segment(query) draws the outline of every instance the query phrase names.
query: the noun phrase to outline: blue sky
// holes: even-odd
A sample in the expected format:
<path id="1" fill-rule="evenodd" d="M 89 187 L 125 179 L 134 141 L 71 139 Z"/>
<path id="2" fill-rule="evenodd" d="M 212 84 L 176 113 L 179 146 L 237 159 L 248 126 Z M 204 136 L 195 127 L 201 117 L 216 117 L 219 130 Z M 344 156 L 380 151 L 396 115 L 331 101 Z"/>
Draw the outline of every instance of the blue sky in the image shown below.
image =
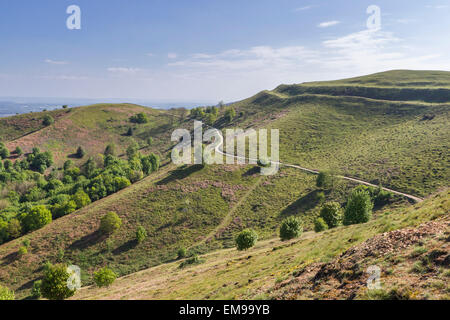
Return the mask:
<path id="1" fill-rule="evenodd" d="M 265 89 L 272 89 L 282 83 L 298 83 L 306 81 L 338 79 L 392 69 L 429 69 L 450 70 L 450 1 L 356 0 L 311 1 L 275 0 L 192 0 L 188 1 L 166 0 L 39 0 L 3 0 L 0 4 L 0 96 L 91 98 L 125 98 L 155 101 L 232 101 L 245 98 Z M 81 9 L 81 30 L 69 30 L 66 26 L 67 15 L 66 10 L 69 5 L 78 5 Z M 368 5 L 377 5 L 381 11 L 381 30 L 367 30 L 366 22 L 369 16 L 366 12 Z"/>

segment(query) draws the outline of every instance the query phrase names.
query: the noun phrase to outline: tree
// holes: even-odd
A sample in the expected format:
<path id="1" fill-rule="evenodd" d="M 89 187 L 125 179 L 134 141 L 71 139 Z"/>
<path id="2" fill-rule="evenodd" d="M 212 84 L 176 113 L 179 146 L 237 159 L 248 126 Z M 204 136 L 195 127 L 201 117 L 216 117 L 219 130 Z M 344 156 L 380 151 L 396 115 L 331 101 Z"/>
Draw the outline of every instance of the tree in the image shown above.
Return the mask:
<path id="1" fill-rule="evenodd" d="M 319 188 L 325 189 L 329 189 L 333 187 L 334 182 L 334 178 L 332 174 L 330 172 L 320 171 L 316 179 L 316 186 Z"/>
<path id="2" fill-rule="evenodd" d="M 40 290 L 43 297 L 52 300 L 63 300 L 68 298 L 74 295 L 77 289 L 71 289 L 68 285 L 68 281 L 71 276 L 67 269 L 67 266 L 63 264 L 59 264 L 55 265 L 48 264 L 45 269 L 45 273 L 41 285 Z"/>
<path id="3" fill-rule="evenodd" d="M 153 144 L 153 138 L 151 137 L 150 136 L 147 140 L 147 145 L 150 146 Z"/>
<path id="4" fill-rule="evenodd" d="M 22 217 L 22 224 L 25 231 L 33 231 L 41 228 L 48 224 L 52 221 L 52 215 L 45 205 L 39 205 L 32 208 L 26 213 Z"/>
<path id="5" fill-rule="evenodd" d="M 54 122 L 54 118 L 48 114 L 44 116 L 43 121 L 43 125 L 48 126 L 52 125 Z"/>
<path id="6" fill-rule="evenodd" d="M 320 232 L 328 229 L 328 226 L 323 218 L 319 217 L 314 222 L 314 231 L 316 232 Z"/>
<path id="7" fill-rule="evenodd" d="M 34 280 L 33 286 L 31 290 L 31 297 L 35 299 L 38 299 L 42 297 L 41 288 L 42 284 L 42 280 L 36 280 L 35 282 Z"/>
<path id="8" fill-rule="evenodd" d="M 132 136 L 133 134 L 133 129 L 131 127 L 127 130 L 127 134 L 125 135 L 129 136 Z"/>
<path id="9" fill-rule="evenodd" d="M 147 114 L 143 113 L 138 113 L 138 114 L 131 117 L 130 120 L 131 122 L 141 124 L 146 123 L 150 122 L 149 121 Z"/>
<path id="10" fill-rule="evenodd" d="M 133 159 L 137 154 L 138 152 L 139 146 L 136 141 L 133 141 L 128 147 L 126 151 L 127 156 L 129 160 Z"/>
<path id="11" fill-rule="evenodd" d="M 302 221 L 298 218 L 292 216 L 287 218 L 282 222 L 282 224 L 280 228 L 280 237 L 283 241 L 292 239 L 296 238 L 300 236 L 303 230 L 302 223 Z"/>
<path id="12" fill-rule="evenodd" d="M 10 155 L 10 151 L 5 147 L 0 147 L 0 160 L 3 159 L 5 159 L 9 157 Z"/>
<path id="13" fill-rule="evenodd" d="M 234 108 L 230 107 L 232 108 L 227 109 L 225 113 L 225 119 L 229 122 L 231 122 L 234 118 L 236 116 L 236 112 Z"/>
<path id="14" fill-rule="evenodd" d="M 187 255 L 187 251 L 184 247 L 180 247 L 177 252 L 177 258 L 180 259 L 185 258 Z"/>
<path id="15" fill-rule="evenodd" d="M 108 287 L 116 280 L 117 276 L 113 271 L 105 266 L 104 268 L 100 269 L 96 272 L 94 274 L 94 281 L 98 287 Z"/>
<path id="16" fill-rule="evenodd" d="M 76 152 L 76 157 L 81 159 L 82 158 L 86 155 L 86 153 L 84 149 L 80 146 L 80 148 L 79 146 Z"/>
<path id="17" fill-rule="evenodd" d="M 112 155 L 110 156 L 115 156 L 116 151 L 114 150 L 116 150 L 115 145 L 111 143 L 110 145 L 109 143 L 105 149 L 104 154 L 105 156 Z"/>
<path id="18" fill-rule="evenodd" d="M 235 240 L 237 248 L 239 251 L 246 250 L 254 246 L 258 238 L 257 234 L 254 230 L 250 229 L 245 229 L 237 236 Z"/>
<path id="19" fill-rule="evenodd" d="M 325 221 L 329 228 L 333 228 L 339 226 L 342 222 L 342 209 L 340 204 L 336 202 L 328 202 L 323 205 L 323 206 L 320 212 L 320 217 Z"/>
<path id="20" fill-rule="evenodd" d="M 136 231 L 136 239 L 138 243 L 142 243 L 147 237 L 147 232 L 145 228 L 141 226 L 139 226 Z"/>
<path id="21" fill-rule="evenodd" d="M 13 291 L 8 289 L 7 287 L 4 287 L 0 285 L 0 300 L 15 300 L 15 296 Z"/>
<path id="22" fill-rule="evenodd" d="M 15 150 L 15 154 L 20 157 L 21 156 L 23 155 L 23 151 L 20 146 L 17 146 Z"/>
<path id="23" fill-rule="evenodd" d="M 76 208 L 79 209 L 84 207 L 90 204 L 91 203 L 91 199 L 89 197 L 84 191 L 80 189 L 72 196 L 72 199 L 76 205 Z"/>
<path id="24" fill-rule="evenodd" d="M 7 233 L 10 239 L 14 239 L 20 237 L 20 236 L 22 233 L 22 228 L 20 223 L 18 219 L 14 219 L 14 218 L 9 221 L 7 229 Z"/>
<path id="25" fill-rule="evenodd" d="M 120 229 L 122 222 L 118 215 L 114 212 L 109 212 L 101 219 L 100 224 L 100 231 L 105 234 L 111 234 Z"/>
<path id="26" fill-rule="evenodd" d="M 343 221 L 344 225 L 348 225 L 368 222 L 371 218 L 373 205 L 370 195 L 367 191 L 363 190 L 353 190 L 347 202 L 347 205 L 345 209 Z"/>

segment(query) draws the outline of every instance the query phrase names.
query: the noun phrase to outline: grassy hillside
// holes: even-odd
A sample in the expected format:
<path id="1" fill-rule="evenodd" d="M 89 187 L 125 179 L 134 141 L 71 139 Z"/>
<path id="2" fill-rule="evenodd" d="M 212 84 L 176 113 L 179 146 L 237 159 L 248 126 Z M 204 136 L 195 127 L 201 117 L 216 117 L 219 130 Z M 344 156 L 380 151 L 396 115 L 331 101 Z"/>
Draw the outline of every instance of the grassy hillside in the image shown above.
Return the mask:
<path id="1" fill-rule="evenodd" d="M 124 156 L 125 150 L 132 140 L 139 142 L 143 153 L 155 152 L 164 160 L 162 169 L 127 188 L 91 204 L 19 239 L 0 245 L 0 282 L 15 290 L 19 299 L 27 296 L 34 281 L 42 276 L 44 262 L 64 262 L 81 266 L 83 284 L 92 284 L 92 273 L 106 264 L 122 276 L 175 260 L 178 248 L 185 247 L 190 254 L 202 254 L 232 247 L 235 235 L 244 228 L 251 227 L 257 231 L 266 249 L 264 255 L 272 250 L 281 220 L 291 215 L 301 217 L 304 222 L 305 237 L 315 239 L 310 248 L 318 247 L 314 258 L 329 260 L 346 248 L 381 231 L 416 224 L 426 217 L 398 224 L 401 215 L 409 203 L 397 196 L 384 207 L 376 207 L 375 220 L 364 226 L 349 227 L 341 230 L 361 230 L 356 240 L 347 234 L 328 250 L 324 248 L 329 238 L 310 233 L 323 201 L 335 200 L 344 206 L 353 183 L 340 181 L 321 198 L 321 191 L 315 185 L 315 176 L 293 168 L 282 168 L 276 176 L 262 177 L 255 166 L 220 165 L 175 167 L 167 161 L 173 142 L 169 141 L 174 128 L 193 129 L 193 119 L 183 110 L 160 111 L 129 104 L 113 105 L 102 104 L 53 112 L 54 124 L 44 128 L 36 114 L 0 119 L 0 123 L 6 131 L 0 131 L 0 136 L 11 150 L 20 145 L 27 153 L 35 146 L 54 153 L 57 167 L 70 157 L 80 166 L 92 155 L 103 153 L 105 146 L 112 141 L 117 145 L 119 155 Z M 450 97 L 443 103 L 418 102 L 415 95 L 422 95 L 415 86 L 405 86 L 415 93 L 403 102 L 382 94 L 373 98 L 343 95 L 331 85 L 318 84 L 320 88 L 328 86 L 328 91 L 317 93 L 297 89 L 306 85 L 282 86 L 273 91 L 264 91 L 250 98 L 221 109 L 213 126 L 219 128 L 280 128 L 280 161 L 313 169 L 329 170 L 423 197 L 449 186 L 450 175 L 448 161 Z M 98 234 L 99 219 L 109 211 L 116 211 L 123 221 L 121 229 L 109 238 Z M 244 297 L 245 285 L 227 286 L 212 292 L 208 297 Z M 395 84 L 401 79 L 418 82 L 421 73 L 385 73 L 386 81 Z M 447 73 L 424 75 L 424 80 L 437 83 L 424 89 L 434 90 L 447 81 Z M 138 246 L 134 238 L 138 226 L 143 226 L 150 236 Z M 130 117 L 141 112 L 147 114 L 150 122 L 142 124 L 130 123 Z M 32 242 L 28 254 L 20 258 L 18 251 L 25 237 Z M 82 160 L 71 157 L 79 145 L 87 150 L 87 156 Z M 265 275 L 272 274 L 270 263 L 279 260 L 268 260 L 260 266 Z M 367 83 L 374 79 L 383 79 L 383 74 L 359 78 L 360 83 Z M 196 298 L 196 292 L 186 291 L 173 291 L 186 298 Z M 223 115 L 232 107 L 237 115 L 229 122 Z M 28 122 L 26 129 L 20 134 L 18 125 L 24 117 Z M 242 269 L 231 269 L 234 277 L 242 277 Z M 385 212 L 398 212 L 393 220 Z M 125 135 L 130 127 L 134 129 L 132 137 Z M 285 247 L 285 258 L 294 252 Z M 228 251 L 221 251 L 212 255 L 226 255 Z M 150 136 L 154 141 L 148 147 L 147 140 Z M 339 235 L 333 229 L 325 234 Z M 170 265 L 170 270 L 178 268 L 176 263 Z M 165 265 L 154 270 L 167 270 Z"/>
<path id="2" fill-rule="evenodd" d="M 398 295 L 412 299 L 449 299 L 448 278 L 450 274 L 448 267 L 449 250 L 448 243 L 450 231 L 449 225 L 450 195 L 447 190 L 415 206 L 384 211 L 380 218 L 365 224 L 332 229 L 323 233 L 306 232 L 298 239 L 285 242 L 274 239 L 260 242 L 253 248 L 245 252 L 240 252 L 235 249 L 222 250 L 199 257 L 205 262 L 181 269 L 179 261 L 142 271 L 119 279 L 108 290 L 89 286 L 77 293 L 74 299 L 266 299 L 393 299 Z M 367 291 L 366 283 L 368 276 L 366 270 L 369 265 L 378 265 L 382 271 L 381 278 L 382 290 Z"/>

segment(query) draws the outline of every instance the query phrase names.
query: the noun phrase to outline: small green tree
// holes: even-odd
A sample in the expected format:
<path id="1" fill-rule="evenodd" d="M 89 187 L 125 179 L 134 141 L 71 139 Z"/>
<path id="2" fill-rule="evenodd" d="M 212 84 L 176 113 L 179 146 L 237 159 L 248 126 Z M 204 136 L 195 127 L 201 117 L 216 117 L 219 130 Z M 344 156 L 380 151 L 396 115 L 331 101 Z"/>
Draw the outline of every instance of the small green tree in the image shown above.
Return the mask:
<path id="1" fill-rule="evenodd" d="M 245 229 L 237 236 L 235 240 L 236 244 L 238 250 L 243 251 L 241 250 L 246 250 L 252 247 L 256 244 L 258 237 L 257 233 L 254 230 L 250 229 Z"/>
<path id="2" fill-rule="evenodd" d="M 104 268 L 100 269 L 96 272 L 94 274 L 94 281 L 98 287 L 108 287 L 116 280 L 117 276 L 113 271 L 105 266 Z"/>
<path id="3" fill-rule="evenodd" d="M 320 212 L 320 217 L 325 221 L 329 228 L 333 228 L 339 226 L 342 222 L 342 209 L 340 204 L 336 202 L 328 202 L 323 205 L 323 206 Z"/>
<path id="4" fill-rule="evenodd" d="M 116 148 L 115 145 L 111 143 L 107 145 L 104 152 L 104 156 L 109 156 L 107 155 L 115 156 L 116 152 L 116 150 L 115 152 Z"/>
<path id="5" fill-rule="evenodd" d="M 229 122 L 231 122 L 234 118 L 236 116 L 236 112 L 234 108 L 230 107 L 232 108 L 227 109 L 225 113 L 225 119 Z"/>
<path id="6" fill-rule="evenodd" d="M 371 218 L 373 205 L 370 195 L 367 191 L 361 190 L 357 190 L 352 192 L 348 200 L 347 205 L 345 209 L 343 222 L 345 226 L 346 225 L 356 224 L 368 222 Z"/>
<path id="7" fill-rule="evenodd" d="M 20 237 L 20 236 L 22 233 L 22 227 L 19 220 L 14 218 L 8 222 L 7 231 L 9 238 L 14 239 Z"/>
<path id="8" fill-rule="evenodd" d="M 18 251 L 18 255 L 20 258 L 26 255 L 28 252 L 27 248 L 25 246 L 21 246 Z"/>
<path id="9" fill-rule="evenodd" d="M 127 134 L 125 135 L 129 136 L 132 136 L 133 134 L 133 129 L 131 127 L 127 130 Z"/>
<path id="10" fill-rule="evenodd" d="M 68 281 L 71 275 L 68 271 L 66 264 L 60 264 L 54 265 L 48 264 L 45 269 L 45 273 L 41 285 L 40 290 L 43 297 L 52 300 L 63 300 L 68 298 L 74 295 L 77 289 L 71 289 L 68 285 Z"/>
<path id="11" fill-rule="evenodd" d="M 120 229 L 122 222 L 117 213 L 113 212 L 109 212 L 101 219 L 100 224 L 100 231 L 105 234 L 111 234 Z"/>
<path id="12" fill-rule="evenodd" d="M 19 146 L 17 146 L 15 150 L 15 154 L 20 157 L 21 156 L 23 155 L 23 151 L 21 147 Z"/>
<path id="13" fill-rule="evenodd" d="M 72 200 L 75 202 L 77 210 L 78 209 L 83 208 L 91 203 L 91 200 L 89 196 L 84 191 L 80 189 L 72 196 Z"/>
<path id="14" fill-rule="evenodd" d="M 314 231 L 317 232 L 321 232 L 328 229 L 328 225 L 326 223 L 323 218 L 319 217 L 314 222 Z"/>
<path id="15" fill-rule="evenodd" d="M 180 259 L 185 258 L 187 256 L 187 252 L 185 248 L 184 247 L 180 247 L 177 252 L 177 258 Z"/>
<path id="16" fill-rule="evenodd" d="M 51 116 L 47 114 L 46 114 L 43 119 L 43 125 L 48 126 L 52 125 L 54 122 L 54 118 Z"/>
<path id="17" fill-rule="evenodd" d="M 10 155 L 10 151 L 5 147 L 0 147 L 0 160 L 3 159 L 5 159 L 9 157 Z M 6 162 L 5 165 L 5 169 L 7 169 L 6 166 Z"/>
<path id="18" fill-rule="evenodd" d="M 7 287 L 4 287 L 0 285 L 0 300 L 15 300 L 15 295 L 13 291 L 8 289 Z"/>
<path id="19" fill-rule="evenodd" d="M 41 228 L 48 224 L 52 221 L 52 215 L 45 205 L 39 205 L 34 207 L 33 207 L 21 217 L 23 227 L 27 231 L 33 231 Z"/>
<path id="20" fill-rule="evenodd" d="M 36 280 L 35 282 L 34 280 L 33 286 L 31 290 L 31 297 L 35 299 L 40 299 L 42 297 L 41 288 L 42 284 L 42 280 Z"/>
<path id="21" fill-rule="evenodd" d="M 329 172 L 322 171 L 317 175 L 316 182 L 316 186 L 319 188 L 325 189 L 329 189 L 333 187 L 334 182 L 334 178 L 333 174 Z"/>
<path id="22" fill-rule="evenodd" d="M 302 221 L 298 218 L 292 216 L 287 218 L 282 222 L 282 224 L 280 228 L 280 237 L 283 241 L 292 239 L 296 238 L 300 236 L 303 230 L 302 223 Z"/>
<path id="23" fill-rule="evenodd" d="M 145 228 L 141 226 L 139 226 L 136 231 L 136 239 L 138 243 L 142 243 L 147 237 L 147 232 Z"/>

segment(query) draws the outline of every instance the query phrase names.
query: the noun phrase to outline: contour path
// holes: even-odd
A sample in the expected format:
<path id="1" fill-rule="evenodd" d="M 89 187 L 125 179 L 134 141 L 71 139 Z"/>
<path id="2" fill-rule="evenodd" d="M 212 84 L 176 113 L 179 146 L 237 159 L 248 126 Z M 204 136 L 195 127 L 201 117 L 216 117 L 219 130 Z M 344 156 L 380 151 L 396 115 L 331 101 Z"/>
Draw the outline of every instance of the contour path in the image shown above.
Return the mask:
<path id="1" fill-rule="evenodd" d="M 249 158 L 238 156 L 224 152 L 222 148 L 223 144 L 223 138 L 221 134 L 220 136 L 221 140 L 215 150 L 220 154 L 224 155 L 227 157 L 232 157 L 238 159 L 252 161 L 257 161 L 258 159 Z M 286 164 L 281 162 L 277 162 L 273 161 L 274 165 L 281 166 L 289 167 L 301 170 L 310 173 L 314 174 L 318 174 L 320 172 L 318 171 L 291 164 Z M 384 190 L 398 195 L 403 196 L 416 202 L 420 202 L 424 200 L 423 199 L 410 194 L 404 193 L 387 188 L 381 187 Z M 350 177 L 344 176 L 336 176 L 339 178 L 350 181 L 360 184 L 377 188 L 378 186 L 368 182 L 358 179 Z"/>

